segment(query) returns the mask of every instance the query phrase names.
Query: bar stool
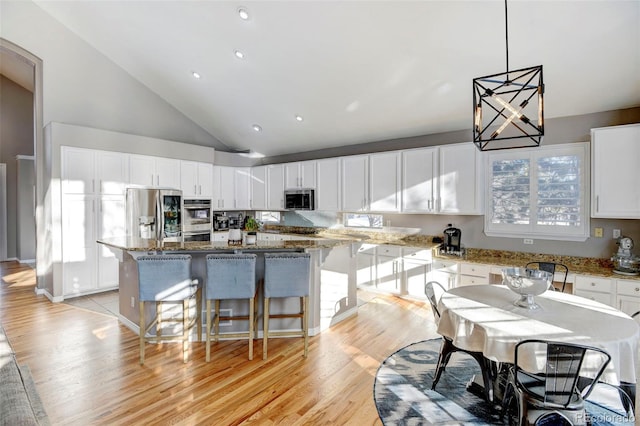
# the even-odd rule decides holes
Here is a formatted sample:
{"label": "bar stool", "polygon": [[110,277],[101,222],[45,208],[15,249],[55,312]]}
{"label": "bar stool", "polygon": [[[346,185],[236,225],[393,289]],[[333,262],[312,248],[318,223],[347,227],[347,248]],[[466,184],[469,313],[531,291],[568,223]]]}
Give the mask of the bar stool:
{"label": "bar stool", "polygon": [[[304,338],[304,355],[306,359],[308,352],[308,317],[309,303],[308,298],[310,290],[310,255],[306,253],[265,253],[264,284],[264,292],[263,359],[267,360],[267,346],[269,337],[282,336],[300,336]],[[274,314],[270,314],[270,299],[275,298],[288,298],[295,297],[300,298],[300,312]],[[269,331],[269,322],[271,318],[275,319],[288,318],[301,318],[301,330],[283,331]]]}
{"label": "bar stool", "polygon": [[[257,316],[255,299],[256,295],[256,279],[255,274],[256,254],[211,254],[206,256],[206,269],[207,273],[206,286],[206,361],[210,362],[210,349],[211,337],[216,342],[220,339],[219,324],[220,320],[226,321],[231,320],[244,320],[249,322],[249,332],[226,333],[224,337],[236,338],[247,337],[249,342],[249,360],[253,360],[253,340],[256,328]],[[224,316],[220,315],[220,300],[249,299],[249,315]],[[211,333],[212,326],[211,301],[215,303],[213,318],[213,333]]]}
{"label": "bar stool", "polygon": [[[201,335],[201,321],[199,320],[201,287],[197,280],[192,279],[191,272],[191,255],[145,255],[137,258],[139,290],[139,318],[140,365],[144,365],[145,347],[145,342],[182,341],[183,345],[183,362],[187,363],[188,355],[189,331],[196,325],[199,339]],[[163,319],[163,308],[164,304],[182,304],[182,317]],[[182,334],[174,334],[162,335],[162,328],[165,323],[182,323]],[[156,313],[150,324],[146,325],[145,310],[145,305],[149,302],[155,303]],[[193,319],[190,314],[191,303],[195,297],[196,309]],[[154,326],[156,327],[155,335],[146,335]]]}

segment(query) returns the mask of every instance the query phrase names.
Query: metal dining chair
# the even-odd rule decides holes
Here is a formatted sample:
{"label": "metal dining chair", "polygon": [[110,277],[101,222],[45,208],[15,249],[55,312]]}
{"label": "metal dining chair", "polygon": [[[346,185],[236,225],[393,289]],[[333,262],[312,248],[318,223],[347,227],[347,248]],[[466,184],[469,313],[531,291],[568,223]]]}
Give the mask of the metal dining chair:
{"label": "metal dining chair", "polygon": [[[139,293],[139,329],[140,365],[144,365],[145,353],[145,342],[179,341],[183,343],[183,362],[187,362],[190,330],[197,325],[197,339],[201,339],[200,302],[201,286],[198,281],[193,279],[191,273],[191,255],[145,255],[137,258]],[[165,304],[176,304],[181,306],[181,316],[166,318],[164,308]],[[181,324],[182,334],[163,334],[163,326],[168,323],[174,323]],[[155,315],[147,325],[146,310],[146,303],[155,303]],[[192,308],[191,304],[195,300],[195,314],[191,315]],[[155,325],[155,335],[150,333]]]}
{"label": "metal dining chair", "polygon": [[[576,344],[532,339],[519,342],[515,347],[514,364],[510,371],[503,402],[503,413],[515,414],[515,406],[519,424],[537,424],[541,417],[557,412],[573,424],[584,424],[586,417],[584,401],[589,395],[611,359],[610,355],[602,349]],[[544,358],[540,359],[541,354]]]}
{"label": "metal dining chair", "polygon": [[[455,346],[449,337],[443,336],[442,343],[435,374],[431,389],[435,390],[436,386],[450,359],[451,355],[455,352],[462,352],[467,354],[474,358],[478,363],[481,369],[483,379],[484,391],[487,401],[493,401],[493,385],[494,381],[492,363],[480,352],[468,351]],[[444,287],[437,281],[430,281],[425,284],[425,294],[431,306],[436,326],[440,320],[440,313],[437,306],[441,297],[446,291]]]}
{"label": "metal dining chair", "polygon": [[528,262],[525,267],[527,269],[532,269],[535,265],[535,268],[544,271],[549,272],[555,275],[556,272],[563,273],[563,277],[561,291],[564,292],[565,290],[569,269],[566,265],[560,263],[550,262]]}

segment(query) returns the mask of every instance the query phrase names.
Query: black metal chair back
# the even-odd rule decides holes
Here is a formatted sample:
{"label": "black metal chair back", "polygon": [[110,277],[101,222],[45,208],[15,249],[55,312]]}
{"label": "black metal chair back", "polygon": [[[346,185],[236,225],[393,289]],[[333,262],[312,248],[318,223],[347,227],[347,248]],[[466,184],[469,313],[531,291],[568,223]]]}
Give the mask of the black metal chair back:
{"label": "black metal chair back", "polygon": [[440,283],[436,281],[430,281],[425,284],[425,294],[431,306],[435,321],[438,323],[440,319],[440,315],[439,311],[437,307],[439,300],[442,295],[446,291]]}
{"label": "black metal chair back", "polygon": [[564,293],[569,270],[566,265],[560,263],[548,262],[530,262],[526,264],[525,268],[530,269],[534,266],[538,269],[544,271],[554,274],[557,272],[564,274],[562,282],[562,286],[561,291]]}

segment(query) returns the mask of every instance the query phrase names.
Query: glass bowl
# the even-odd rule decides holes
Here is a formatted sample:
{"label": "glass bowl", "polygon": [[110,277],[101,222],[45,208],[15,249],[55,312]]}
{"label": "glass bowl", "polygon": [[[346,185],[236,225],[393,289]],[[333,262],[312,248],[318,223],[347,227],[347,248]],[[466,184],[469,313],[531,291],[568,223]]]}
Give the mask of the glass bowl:
{"label": "glass bowl", "polygon": [[502,268],[503,284],[520,296],[520,299],[514,302],[515,305],[521,307],[529,309],[540,309],[539,305],[535,303],[534,296],[538,296],[548,290],[553,280],[553,274],[542,270],[521,268]]}

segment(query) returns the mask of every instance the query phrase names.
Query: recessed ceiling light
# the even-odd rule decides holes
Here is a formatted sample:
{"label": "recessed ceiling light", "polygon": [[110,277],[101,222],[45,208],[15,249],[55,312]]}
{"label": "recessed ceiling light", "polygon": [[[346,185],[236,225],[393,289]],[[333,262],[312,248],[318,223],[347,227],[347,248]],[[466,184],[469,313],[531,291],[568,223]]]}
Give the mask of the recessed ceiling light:
{"label": "recessed ceiling light", "polygon": [[246,8],[242,7],[239,7],[237,11],[240,18],[244,20],[248,20],[249,18],[249,14]]}
{"label": "recessed ceiling light", "polygon": [[295,115],[295,119],[299,122],[301,122],[305,119],[300,115]]}
{"label": "recessed ceiling light", "polygon": [[242,59],[244,58],[244,53],[238,50],[235,50],[234,53],[237,58]]}
{"label": "recessed ceiling light", "polygon": [[200,79],[201,77],[201,76],[198,72],[194,71],[193,70],[192,75],[193,77],[197,79]]}
{"label": "recessed ceiling light", "polygon": [[253,124],[252,126],[253,130],[257,132],[261,132],[262,131],[262,127],[261,126],[257,124]]}

